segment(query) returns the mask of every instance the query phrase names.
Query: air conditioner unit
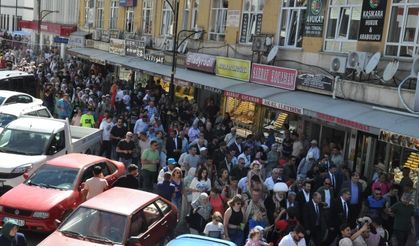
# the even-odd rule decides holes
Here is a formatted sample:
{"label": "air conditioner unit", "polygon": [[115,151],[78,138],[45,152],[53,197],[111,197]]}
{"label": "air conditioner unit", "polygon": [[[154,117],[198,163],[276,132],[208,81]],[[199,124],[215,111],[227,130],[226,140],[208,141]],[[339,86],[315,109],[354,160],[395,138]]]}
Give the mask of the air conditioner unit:
{"label": "air conditioner unit", "polygon": [[173,51],[173,40],[169,39],[166,39],[165,43],[164,44],[164,50],[167,51]]}
{"label": "air conditioner unit", "polygon": [[185,54],[186,53],[188,44],[188,40],[187,40],[181,44],[178,48],[178,53],[183,54]]}
{"label": "air conditioner unit", "polygon": [[354,69],[358,71],[363,71],[365,66],[368,61],[368,54],[369,53],[365,52],[352,51],[348,53],[348,57],[346,65],[347,68]]}
{"label": "air conditioner unit", "polygon": [[141,36],[140,39],[141,46],[146,47],[147,47],[147,48],[152,46],[151,43],[152,43],[151,40],[151,36]]}
{"label": "air conditioner unit", "polygon": [[347,58],[345,57],[332,57],[330,67],[330,71],[335,73],[339,73],[341,74],[345,73],[347,64]]}
{"label": "air conditioner unit", "polygon": [[92,33],[92,39],[97,41],[101,40],[102,35],[102,31],[100,30],[94,30]]}
{"label": "air conditioner unit", "polygon": [[252,51],[257,52],[265,52],[269,49],[268,48],[266,44],[266,40],[267,36],[265,35],[255,35],[254,37],[253,35],[252,47]]}

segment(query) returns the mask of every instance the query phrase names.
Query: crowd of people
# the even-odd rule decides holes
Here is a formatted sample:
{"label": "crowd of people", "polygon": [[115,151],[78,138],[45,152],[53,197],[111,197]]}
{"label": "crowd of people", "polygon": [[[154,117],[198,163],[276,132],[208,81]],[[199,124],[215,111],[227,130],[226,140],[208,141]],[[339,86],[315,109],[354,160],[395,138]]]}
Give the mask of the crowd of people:
{"label": "crowd of people", "polygon": [[126,81],[117,79],[110,70],[73,57],[65,61],[59,58],[57,50],[46,50],[43,56],[34,57],[28,49],[12,52],[17,63],[23,60],[35,63],[34,74],[42,86],[44,105],[58,118],[67,119],[74,125],[85,127],[96,127],[103,130],[99,155],[123,162],[128,172],[116,185],[158,193],[177,206],[180,222],[186,224],[192,233],[229,240],[239,246],[276,245],[353,245],[357,246],[406,245],[410,234],[418,236],[418,198],[409,175],[410,169],[404,167],[402,180],[398,185],[382,163],[375,165],[374,175],[369,179],[350,169],[344,159],[339,146],[332,142],[320,147],[316,140],[307,140],[302,133],[285,128],[281,137],[281,144],[276,141],[277,132],[271,131],[267,136],[257,133],[239,137],[236,128],[228,113],[223,114],[214,98],[208,98],[202,108],[197,102],[184,98],[171,102],[159,81],[151,77],[145,86],[137,86],[131,74]]}

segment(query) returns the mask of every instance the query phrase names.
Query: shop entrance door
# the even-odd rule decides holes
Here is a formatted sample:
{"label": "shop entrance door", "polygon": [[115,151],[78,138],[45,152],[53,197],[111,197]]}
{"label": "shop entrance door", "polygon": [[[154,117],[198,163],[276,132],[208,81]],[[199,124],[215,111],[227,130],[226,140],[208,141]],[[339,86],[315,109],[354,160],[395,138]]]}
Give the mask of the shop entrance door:
{"label": "shop entrance door", "polygon": [[376,136],[361,132],[360,131],[357,138],[356,153],[356,163],[355,170],[359,172],[363,176],[368,178],[372,175],[375,156],[376,147],[377,143],[377,138]]}

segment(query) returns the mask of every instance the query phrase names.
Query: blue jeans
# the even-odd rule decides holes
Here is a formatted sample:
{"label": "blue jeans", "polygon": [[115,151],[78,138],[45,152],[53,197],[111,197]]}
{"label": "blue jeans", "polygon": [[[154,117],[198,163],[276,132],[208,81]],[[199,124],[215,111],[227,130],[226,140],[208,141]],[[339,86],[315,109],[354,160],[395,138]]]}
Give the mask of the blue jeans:
{"label": "blue jeans", "polygon": [[153,172],[146,170],[141,170],[141,172],[143,183],[143,188],[144,190],[149,192],[153,192],[153,184],[157,183],[156,182],[157,174],[157,172]]}
{"label": "blue jeans", "polygon": [[244,235],[242,230],[238,229],[233,229],[229,228],[228,231],[228,235],[231,241],[232,242],[234,242],[237,246],[241,246],[244,245]]}
{"label": "blue jeans", "polygon": [[180,211],[182,203],[182,198],[181,196],[177,198],[175,197],[174,199],[173,197],[171,202],[175,205],[178,210],[179,211]]}

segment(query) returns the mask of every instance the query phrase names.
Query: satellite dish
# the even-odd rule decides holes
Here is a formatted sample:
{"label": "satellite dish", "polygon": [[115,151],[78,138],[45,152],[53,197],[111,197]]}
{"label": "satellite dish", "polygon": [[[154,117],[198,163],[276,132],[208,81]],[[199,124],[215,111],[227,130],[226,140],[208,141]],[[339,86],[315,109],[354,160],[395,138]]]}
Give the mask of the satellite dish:
{"label": "satellite dish", "polygon": [[267,61],[268,63],[272,61],[276,56],[278,52],[279,48],[279,46],[274,46],[270,51],[267,57]]}
{"label": "satellite dish", "polygon": [[369,74],[375,69],[379,62],[381,57],[381,53],[380,52],[376,52],[370,59],[367,64],[365,68],[365,73],[368,74]]}
{"label": "satellite dish", "polygon": [[392,79],[397,71],[399,66],[399,61],[397,60],[395,60],[389,63],[388,63],[383,73],[383,79],[384,81],[388,81]]}
{"label": "satellite dish", "polygon": [[410,77],[413,78],[417,78],[419,71],[419,55],[416,55],[414,58],[412,65],[411,72],[411,73]]}

